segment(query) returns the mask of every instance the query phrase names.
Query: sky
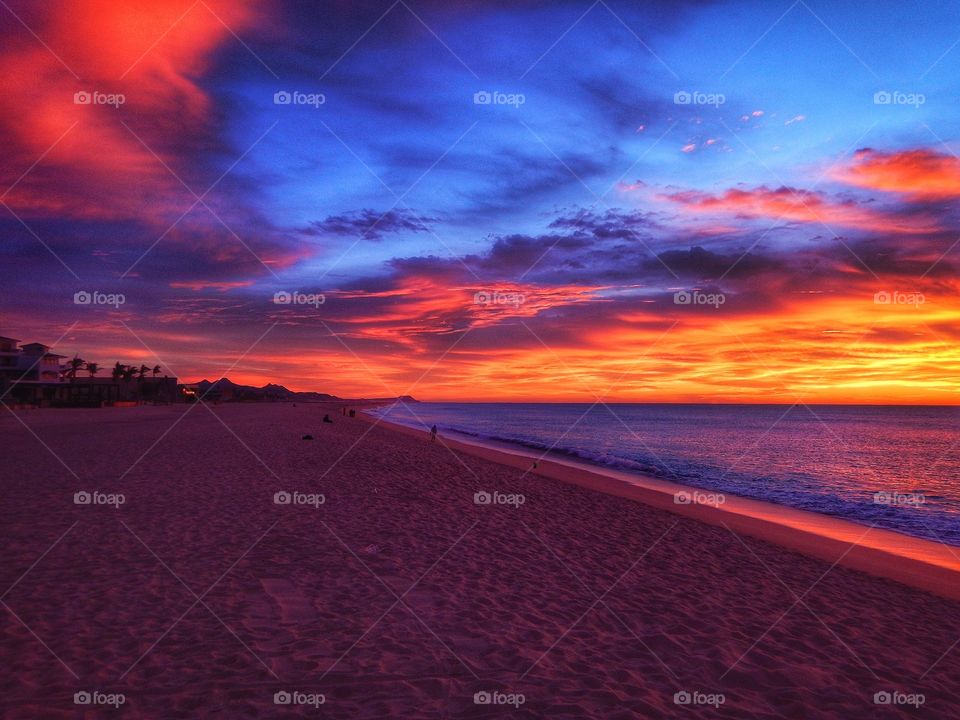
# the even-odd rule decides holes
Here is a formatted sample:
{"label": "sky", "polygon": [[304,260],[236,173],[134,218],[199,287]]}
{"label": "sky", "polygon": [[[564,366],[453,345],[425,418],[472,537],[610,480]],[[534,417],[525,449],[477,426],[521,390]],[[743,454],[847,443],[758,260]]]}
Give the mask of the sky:
{"label": "sky", "polygon": [[0,10],[0,333],[101,363],[157,364],[186,381],[221,378],[357,397],[412,395],[420,400],[628,402],[959,403],[960,262],[960,5],[930,0],[898,3],[657,0],[646,3],[400,0],[396,2],[188,0],[118,3],[107,0],[4,1]]}

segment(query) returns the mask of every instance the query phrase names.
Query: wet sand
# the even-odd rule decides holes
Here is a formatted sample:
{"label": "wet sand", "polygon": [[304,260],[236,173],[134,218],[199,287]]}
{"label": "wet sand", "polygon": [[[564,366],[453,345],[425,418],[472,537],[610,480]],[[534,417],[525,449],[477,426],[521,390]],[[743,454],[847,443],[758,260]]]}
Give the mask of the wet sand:
{"label": "wet sand", "polygon": [[[960,603],[635,500],[532,474],[313,404],[174,407],[0,412],[2,455],[0,606],[0,715],[11,718],[134,717],[138,718],[387,717],[696,717],[769,718],[950,717],[960,702]],[[122,708],[74,704],[75,692],[123,693]],[[875,692],[924,695],[924,705],[874,705]],[[98,500],[123,504],[74,504],[77,491],[99,492]],[[275,705],[276,692],[298,693],[293,701],[310,704]],[[274,503],[277,492],[299,493],[289,504]],[[491,504],[475,504],[477,492],[489,493]],[[513,701],[515,705],[477,704],[478,700]],[[319,422],[330,411],[334,424]]]}
{"label": "wet sand", "polygon": [[[942,543],[782,505],[710,491],[649,476],[586,463],[505,443],[483,440],[458,434],[440,435],[440,440],[447,448],[509,466],[521,471],[626,498],[764,540],[839,565],[865,571],[875,576],[890,579],[955,600],[960,600],[960,548]],[[425,439],[425,431],[367,416],[373,421],[411,436]]]}

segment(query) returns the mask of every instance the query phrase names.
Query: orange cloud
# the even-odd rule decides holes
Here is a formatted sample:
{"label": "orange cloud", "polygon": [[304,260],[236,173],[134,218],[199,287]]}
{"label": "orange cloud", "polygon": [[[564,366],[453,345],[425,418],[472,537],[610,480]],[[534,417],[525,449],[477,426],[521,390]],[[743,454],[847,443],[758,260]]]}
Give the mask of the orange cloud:
{"label": "orange cloud", "polygon": [[921,233],[934,232],[940,228],[929,218],[902,218],[869,210],[851,200],[837,201],[831,200],[823,193],[805,191],[788,187],[772,189],[763,186],[749,190],[731,189],[719,195],[689,191],[678,192],[660,196],[681,205],[687,210],[699,212],[733,213],[740,217],[755,218],[767,217],[807,223],[820,223],[873,231],[899,233]]}
{"label": "orange cloud", "polygon": [[418,337],[427,334],[447,334],[469,328],[490,327],[513,318],[533,318],[548,309],[597,299],[597,293],[605,288],[579,285],[545,287],[518,283],[493,283],[488,286],[465,285],[461,282],[449,284],[427,276],[407,276],[394,288],[380,292],[338,291],[331,294],[331,300],[352,302],[362,309],[365,302],[372,310],[368,313],[358,309],[340,320],[346,325],[344,337],[387,339],[405,344],[413,350],[421,345]]}
{"label": "orange cloud", "polygon": [[843,182],[871,189],[902,193],[919,200],[960,197],[960,160],[954,156],[938,153],[925,149],[888,153],[867,148],[856,152],[852,164],[835,172],[834,176]]}

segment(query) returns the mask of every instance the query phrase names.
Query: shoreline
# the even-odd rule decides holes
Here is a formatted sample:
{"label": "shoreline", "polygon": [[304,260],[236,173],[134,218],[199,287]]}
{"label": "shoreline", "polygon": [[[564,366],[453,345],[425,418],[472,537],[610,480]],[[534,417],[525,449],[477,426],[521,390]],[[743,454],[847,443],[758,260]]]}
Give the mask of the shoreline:
{"label": "shoreline", "polygon": [[[760,539],[805,555],[897,582],[952,600],[960,600],[960,550],[944,544],[873,526],[865,525],[835,517],[759,500],[705,490],[644,475],[566,459],[543,457],[523,446],[442,434],[437,440],[450,449],[539,476],[630,500]],[[429,432],[373,416],[362,410],[357,416],[429,443]],[[723,501],[715,505],[693,501],[702,496],[722,497]],[[692,501],[685,503],[674,500],[679,492]]]}

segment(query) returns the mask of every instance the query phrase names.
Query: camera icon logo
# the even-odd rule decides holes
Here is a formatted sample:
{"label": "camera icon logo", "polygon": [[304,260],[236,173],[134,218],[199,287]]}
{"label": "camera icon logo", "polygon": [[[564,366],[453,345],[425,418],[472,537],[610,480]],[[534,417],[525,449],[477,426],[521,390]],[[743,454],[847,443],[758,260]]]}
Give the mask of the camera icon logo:
{"label": "camera icon logo", "polygon": [[490,692],[486,691],[480,691],[473,694],[475,695],[473,697],[474,704],[481,705],[488,705],[492,703],[492,697]]}
{"label": "camera icon logo", "polygon": [[678,305],[687,305],[691,304],[692,300],[692,296],[690,292],[684,290],[674,293],[674,303]]}
{"label": "camera icon logo", "polygon": [[274,104],[279,105],[287,105],[291,104],[292,100],[292,94],[286,91],[279,91],[274,94],[273,99]]}
{"label": "camera icon logo", "polygon": [[687,91],[679,91],[674,93],[674,103],[678,105],[687,105],[691,104],[692,100],[692,94]]}
{"label": "camera icon logo", "polygon": [[692,697],[689,692],[684,690],[676,692],[673,697],[674,703],[680,705],[689,705],[692,701]]}
{"label": "camera icon logo", "polygon": [[474,93],[473,98],[474,104],[479,105],[490,105],[492,102],[492,94],[487,91],[479,91]]}
{"label": "camera icon logo", "polygon": [[877,304],[887,305],[891,303],[891,294],[887,291],[879,291],[874,294],[874,303]]}
{"label": "camera icon logo", "polygon": [[274,294],[273,302],[276,304],[291,304],[293,297],[291,293],[286,291],[279,291]]}
{"label": "camera icon logo", "polygon": [[274,694],[273,700],[275,704],[280,705],[287,705],[291,704],[293,699],[291,693],[284,691],[279,691]]}
{"label": "camera icon logo", "polygon": [[274,494],[273,498],[274,504],[279,505],[287,505],[291,504],[292,500],[292,494],[286,491],[279,491]]}
{"label": "camera icon logo", "polygon": [[892,697],[890,692],[886,691],[879,691],[874,694],[873,699],[874,703],[880,705],[890,705],[892,702]]}
{"label": "camera icon logo", "polygon": [[479,491],[474,494],[474,503],[478,505],[488,505],[492,503],[492,495],[485,491]]}
{"label": "camera icon logo", "polygon": [[87,305],[91,304],[92,300],[92,295],[87,291],[79,291],[74,294],[73,299],[75,304],[82,305]]}
{"label": "camera icon logo", "polygon": [[92,496],[90,492],[84,491],[79,491],[74,494],[73,499],[75,505],[90,505],[92,502]]}
{"label": "camera icon logo", "polygon": [[85,91],[79,91],[74,94],[74,104],[81,105],[88,105],[92,103],[92,93]]}
{"label": "camera icon logo", "polygon": [[92,697],[90,693],[86,691],[81,691],[74,693],[73,700],[75,704],[80,705],[89,705],[92,701]]}
{"label": "camera icon logo", "polygon": [[891,104],[892,100],[892,94],[888,91],[883,90],[878,92],[874,93],[873,100],[875,104],[880,105],[887,105]]}
{"label": "camera icon logo", "polygon": [[691,503],[692,499],[691,494],[687,491],[679,491],[674,494],[674,504],[686,505]]}

